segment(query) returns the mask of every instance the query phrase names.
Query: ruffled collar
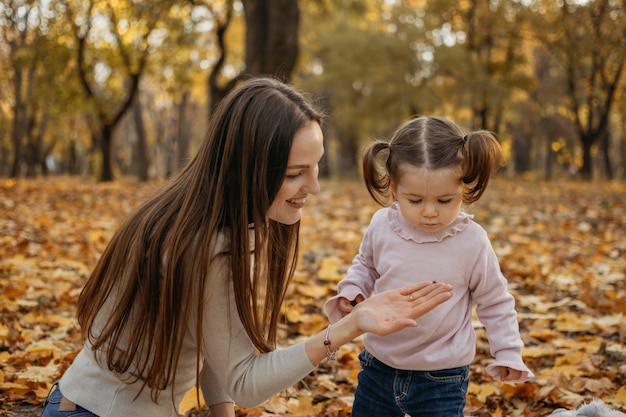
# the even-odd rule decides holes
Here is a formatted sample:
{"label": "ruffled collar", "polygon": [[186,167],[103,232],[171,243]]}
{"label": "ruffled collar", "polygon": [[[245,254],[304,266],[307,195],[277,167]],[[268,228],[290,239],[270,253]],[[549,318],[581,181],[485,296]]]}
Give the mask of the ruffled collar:
{"label": "ruffled collar", "polygon": [[464,230],[470,223],[474,216],[461,211],[456,219],[448,226],[435,232],[426,232],[408,223],[402,215],[398,203],[394,202],[388,207],[387,218],[392,229],[401,237],[406,240],[411,240],[417,243],[425,243],[440,242],[447,237],[453,236]]}

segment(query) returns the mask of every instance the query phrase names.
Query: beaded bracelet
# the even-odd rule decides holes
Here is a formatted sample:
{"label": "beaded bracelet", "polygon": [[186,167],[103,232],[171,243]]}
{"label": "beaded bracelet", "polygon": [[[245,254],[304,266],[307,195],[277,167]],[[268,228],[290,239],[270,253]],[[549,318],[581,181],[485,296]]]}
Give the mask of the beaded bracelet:
{"label": "beaded bracelet", "polygon": [[337,350],[333,351],[330,350],[330,347],[331,343],[329,339],[329,333],[332,326],[332,324],[330,324],[327,328],[326,330],[324,344],[326,348],[327,352],[327,360],[331,361],[332,360],[336,360],[337,356]]}

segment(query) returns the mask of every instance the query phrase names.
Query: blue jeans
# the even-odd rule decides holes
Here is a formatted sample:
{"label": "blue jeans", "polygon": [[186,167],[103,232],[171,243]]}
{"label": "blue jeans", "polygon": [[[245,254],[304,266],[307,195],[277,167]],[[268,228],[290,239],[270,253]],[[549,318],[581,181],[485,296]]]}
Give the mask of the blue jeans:
{"label": "blue jeans", "polygon": [[352,413],[351,417],[403,417],[407,414],[412,417],[463,417],[469,381],[469,366],[433,371],[415,371],[399,370],[388,366],[381,362],[365,349],[359,356],[362,369],[359,373]]}
{"label": "blue jeans", "polygon": [[42,417],[99,417],[98,416],[81,407],[76,404],[76,410],[70,411],[58,411],[59,406],[62,398],[62,394],[58,382],[55,382],[51,388],[47,398],[46,398],[41,416]]}

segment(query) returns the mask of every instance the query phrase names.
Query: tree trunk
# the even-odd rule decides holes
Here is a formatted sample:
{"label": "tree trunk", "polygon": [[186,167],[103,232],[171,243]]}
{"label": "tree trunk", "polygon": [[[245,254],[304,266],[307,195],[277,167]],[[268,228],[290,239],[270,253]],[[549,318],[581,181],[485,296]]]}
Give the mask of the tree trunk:
{"label": "tree trunk", "polygon": [[56,139],[53,140],[47,145],[44,144],[44,139],[47,127],[48,121],[48,113],[47,109],[44,109],[40,118],[37,131],[36,142],[38,146],[37,162],[40,168],[41,175],[47,176],[49,173],[47,162],[47,157],[51,154],[53,149],[55,145]]}
{"label": "tree trunk", "polygon": [[133,103],[133,116],[137,139],[134,149],[135,154],[133,159],[135,167],[135,174],[140,182],[144,182],[148,180],[149,174],[149,163],[148,150],[145,127],[143,119],[141,103],[137,95]]}
{"label": "tree trunk", "polygon": [[337,132],[341,139],[339,142],[339,148],[337,153],[338,159],[336,162],[337,173],[343,178],[352,177],[354,174],[359,172],[358,168],[360,161],[358,157],[359,153],[359,138],[355,136],[354,131],[347,128],[346,130]]}
{"label": "tree trunk", "polygon": [[300,11],[297,0],[243,0],[244,14],[246,29],[245,43],[246,47],[245,66],[244,72],[221,84],[217,80],[226,61],[227,49],[225,43],[225,33],[231,21],[230,11],[223,20],[216,20],[217,28],[216,32],[217,48],[220,52],[217,61],[208,77],[208,96],[210,100],[210,112],[214,109],[218,102],[230,92],[244,75],[259,76],[274,76],[286,82],[290,82],[296,63],[299,51],[298,42],[298,35]]}
{"label": "tree trunk", "polygon": [[592,180],[592,160],[591,149],[594,142],[594,138],[589,135],[582,135],[580,139],[583,146],[583,163],[580,172],[581,175],[584,180]]}
{"label": "tree trunk", "polygon": [[[148,48],[139,51],[136,60],[136,65],[132,65],[125,45],[118,43],[115,52],[120,54],[124,65],[118,70],[123,71],[126,84],[125,95],[116,100],[109,97],[109,93],[91,85],[91,79],[87,74],[89,70],[93,70],[86,57],[88,46],[88,35],[92,27],[93,3],[89,3],[89,8],[87,12],[89,24],[86,31],[82,31],[77,27],[73,27],[78,44],[77,49],[77,63],[79,79],[87,96],[95,107],[95,114],[100,127],[100,145],[102,162],[101,173],[99,178],[101,182],[114,181],[111,156],[112,135],[113,131],[132,104],[138,94],[139,84],[147,59],[149,52]],[[148,40],[151,30],[144,32],[142,41]],[[110,15],[114,28],[117,23],[114,16]]]}
{"label": "tree trunk", "polygon": [[552,168],[554,156],[554,152],[552,150],[551,146],[550,141],[546,141],[545,143],[546,147],[546,151],[544,169],[544,180],[549,181],[551,180],[552,176]]}
{"label": "tree trunk", "polygon": [[189,91],[185,91],[182,96],[178,111],[178,116],[177,137],[176,141],[177,147],[177,168],[180,168],[185,165],[188,159],[189,145],[190,140],[189,135],[188,123],[186,121],[187,110],[189,101],[190,93]]}
{"label": "tree trunk", "polygon": [[0,176],[8,175],[8,171],[10,155],[9,145],[5,140],[6,131],[0,129]]}
{"label": "tree trunk", "polygon": [[531,171],[530,161],[531,161],[530,155],[532,146],[531,145],[531,140],[528,136],[524,134],[514,135],[513,138],[514,164],[515,174],[526,173]]}
{"label": "tree trunk", "polygon": [[298,2],[293,0],[243,0],[246,28],[246,57],[245,62],[246,66],[245,73],[253,76],[266,75],[273,75],[289,83],[295,66],[298,53],[298,32],[300,12]]}
{"label": "tree trunk", "polygon": [[70,138],[65,148],[64,155],[64,160],[61,165],[63,167],[62,172],[71,175],[78,175],[79,171],[78,157],[76,147],[77,144],[73,138]]}
{"label": "tree trunk", "polygon": [[622,179],[626,179],[626,136],[625,136],[623,131],[622,130],[618,143],[618,149],[620,150],[621,170],[621,177]]}
{"label": "tree trunk", "polygon": [[108,182],[113,181],[113,173],[111,159],[112,132],[113,128],[110,124],[103,124],[101,130],[101,136],[99,141],[101,153],[102,163],[101,170],[99,178],[101,182]]}
{"label": "tree trunk", "polygon": [[14,73],[14,100],[12,133],[11,134],[14,151],[12,165],[10,173],[10,177],[15,178],[19,176],[21,156],[22,152],[22,139],[24,135],[24,126],[23,119],[25,111],[25,106],[22,100],[22,93],[23,74],[21,68],[15,68]]}
{"label": "tree trunk", "polygon": [[226,61],[228,49],[226,47],[225,36],[228,28],[232,20],[233,10],[233,0],[228,0],[226,4],[227,10],[226,14],[223,19],[215,18],[216,30],[216,48],[219,52],[216,53],[217,59],[209,75],[207,85],[208,83],[209,110],[211,114],[217,105],[236,85],[239,79],[240,74],[222,83],[218,81],[223,76],[222,71]]}
{"label": "tree trunk", "polygon": [[610,157],[610,138],[609,134],[608,129],[605,129],[600,138],[601,145],[604,164],[605,170],[607,177],[607,179],[612,180],[614,176],[613,170]]}

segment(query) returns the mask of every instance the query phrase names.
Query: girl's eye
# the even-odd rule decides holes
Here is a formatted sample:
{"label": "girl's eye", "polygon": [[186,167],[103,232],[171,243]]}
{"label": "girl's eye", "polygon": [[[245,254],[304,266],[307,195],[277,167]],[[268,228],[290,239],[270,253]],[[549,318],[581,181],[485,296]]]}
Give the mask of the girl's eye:
{"label": "girl's eye", "polygon": [[286,178],[289,179],[295,179],[301,176],[302,174],[303,173],[299,172],[295,174],[286,175]]}
{"label": "girl's eye", "polygon": [[414,205],[421,203],[421,200],[410,200],[412,199],[409,200],[410,204],[416,204]]}
{"label": "girl's eye", "polygon": [[444,200],[439,200],[439,203],[444,204],[450,203],[451,201],[451,199],[446,199]]}

